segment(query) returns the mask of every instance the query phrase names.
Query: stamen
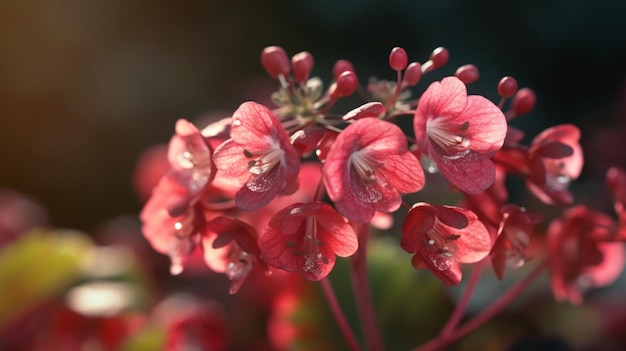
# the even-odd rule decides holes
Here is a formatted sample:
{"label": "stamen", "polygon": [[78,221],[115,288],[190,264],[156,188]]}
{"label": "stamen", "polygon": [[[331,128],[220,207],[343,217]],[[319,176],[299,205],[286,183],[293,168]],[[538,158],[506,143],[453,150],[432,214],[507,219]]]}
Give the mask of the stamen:
{"label": "stamen", "polygon": [[441,149],[448,158],[455,159],[462,157],[469,153],[470,139],[464,134],[469,128],[470,122],[466,121],[462,124],[458,126],[444,125],[444,118],[438,117],[428,120],[426,130],[428,136],[432,142]]}
{"label": "stamen", "polygon": [[[461,236],[457,234],[449,235],[444,227],[444,224],[440,220],[436,218],[432,228],[427,233],[427,238],[426,243],[429,245],[426,247],[435,252],[440,259],[447,260],[453,258],[456,253],[457,247],[454,241],[458,240]],[[443,264],[441,261],[439,264]]]}
{"label": "stamen", "polygon": [[373,183],[377,181],[375,170],[383,164],[369,157],[361,151],[355,151],[350,157],[350,162],[359,176],[362,181],[366,183]]}
{"label": "stamen", "polygon": [[260,175],[266,173],[272,169],[280,162],[283,157],[284,151],[279,147],[270,147],[269,149],[253,152],[246,149],[243,150],[244,155],[248,158],[259,157],[248,162],[248,166],[249,172],[256,175]]}

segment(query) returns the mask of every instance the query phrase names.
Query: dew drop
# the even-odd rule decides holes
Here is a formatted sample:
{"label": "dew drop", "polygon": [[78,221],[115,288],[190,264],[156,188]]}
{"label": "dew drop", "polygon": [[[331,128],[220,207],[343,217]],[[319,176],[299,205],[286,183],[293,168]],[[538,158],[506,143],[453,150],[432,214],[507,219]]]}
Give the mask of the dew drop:
{"label": "dew drop", "polygon": [[561,175],[557,177],[557,181],[561,184],[568,184],[570,182],[570,178],[569,177],[564,175]]}
{"label": "dew drop", "polygon": [[237,119],[233,119],[232,123],[234,127],[235,126],[241,126],[242,124],[241,120]]}
{"label": "dew drop", "polygon": [[183,267],[181,260],[178,258],[172,258],[170,268],[170,274],[174,275],[178,275],[182,273],[184,268]]}

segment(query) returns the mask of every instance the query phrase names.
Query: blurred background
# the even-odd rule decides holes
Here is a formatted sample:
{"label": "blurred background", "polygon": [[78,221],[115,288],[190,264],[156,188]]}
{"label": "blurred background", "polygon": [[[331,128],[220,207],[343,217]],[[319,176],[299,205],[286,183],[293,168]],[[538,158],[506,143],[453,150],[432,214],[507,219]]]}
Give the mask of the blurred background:
{"label": "blurred background", "polygon": [[[265,99],[276,85],[264,72],[258,58],[263,47],[280,44],[290,55],[306,49],[316,57],[314,73],[328,82],[333,64],[338,58],[351,60],[362,83],[371,75],[391,80],[395,78],[386,61],[391,47],[404,46],[411,60],[424,62],[435,47],[444,46],[451,52],[449,65],[428,77],[415,90],[424,91],[428,81],[452,74],[457,67],[470,62],[478,66],[482,76],[469,90],[497,101],[496,84],[503,75],[513,75],[521,86],[534,88],[539,99],[535,112],[516,121],[531,137],[550,125],[569,122],[580,125],[587,164],[576,190],[578,195],[610,211],[610,201],[596,196],[608,165],[626,166],[626,4],[622,0],[437,1],[365,0],[269,1],[25,0],[21,1],[1,0],[0,13],[0,187],[13,189],[38,201],[47,211],[47,222],[51,227],[81,230],[98,242],[107,242],[103,233],[112,219],[127,215],[130,222],[140,210],[143,203],[133,186],[133,175],[139,155],[148,147],[169,141],[177,118],[193,120],[212,114],[229,115],[242,101]],[[136,229],[128,233],[142,250],[151,251]],[[163,273],[167,274],[167,266],[160,262]]]}

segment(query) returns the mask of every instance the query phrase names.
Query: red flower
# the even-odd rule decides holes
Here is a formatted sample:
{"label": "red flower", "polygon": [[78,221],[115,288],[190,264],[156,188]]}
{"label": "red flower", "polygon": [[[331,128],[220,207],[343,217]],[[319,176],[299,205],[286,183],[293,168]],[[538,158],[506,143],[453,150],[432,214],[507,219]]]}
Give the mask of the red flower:
{"label": "red flower", "polygon": [[328,275],[332,269],[336,260],[335,255],[342,257],[348,257],[356,252],[358,245],[356,234],[351,226],[328,204],[320,202],[303,204],[294,204],[278,212],[271,220],[268,227],[260,236],[259,243],[263,259],[270,265],[291,272],[297,272],[308,280],[317,281]]}
{"label": "red flower", "polygon": [[400,128],[391,123],[373,118],[364,118],[356,121],[339,134],[328,154],[323,169],[324,181],[329,197],[334,201],[338,211],[352,221],[364,223],[370,221],[376,211],[392,212],[398,209],[401,204],[401,194],[418,192],[424,186],[424,174],[419,161],[407,149],[406,137]]}
{"label": "red flower", "polygon": [[504,115],[498,107],[482,96],[468,95],[464,84],[457,77],[446,77],[440,82],[433,82],[419,100],[413,123],[416,139],[423,155],[432,158],[439,170],[450,182],[463,191],[472,194],[480,193],[493,183],[495,175],[494,166],[490,158],[503,144],[507,129],[507,123]]}
{"label": "red flower", "polygon": [[489,252],[491,248],[491,242],[488,231],[473,212],[465,209],[456,207],[431,205],[426,203],[417,203],[411,209],[405,218],[402,228],[401,246],[405,251],[415,254],[412,260],[413,267],[420,269],[429,269],[448,286],[460,283],[462,274],[458,263],[472,263],[482,260]]}
{"label": "red flower", "polygon": [[179,119],[175,125],[176,133],[170,141],[168,151],[168,160],[173,170],[189,189],[190,193],[194,194],[202,190],[215,175],[215,167],[212,161],[212,149],[208,142],[193,124],[184,119]]}
{"label": "red flower", "polygon": [[253,268],[258,267],[266,271],[266,266],[259,259],[260,251],[256,239],[256,230],[246,223],[235,219],[223,216],[219,216],[206,223],[206,232],[202,239],[205,261],[210,268],[216,272],[225,273],[232,282],[229,292],[233,294],[237,292]]}
{"label": "red flower", "polygon": [[158,185],[154,188],[152,196],[145,205],[140,215],[143,235],[150,243],[155,250],[169,256],[171,260],[171,274],[181,274],[185,262],[201,239],[199,232],[204,220],[200,209],[191,203],[189,189],[180,183],[172,172],[161,179]]}
{"label": "red flower", "polygon": [[528,185],[529,189],[544,203],[551,204],[555,202],[561,204],[570,204],[573,200],[567,188],[571,181],[578,178],[581,172],[583,164],[583,156],[582,149],[579,143],[580,133],[579,129],[573,125],[565,124],[548,128],[534,138],[529,148],[529,161],[530,175]]}
{"label": "red flower", "polygon": [[551,285],[555,298],[560,301],[568,301],[574,304],[581,304],[583,299],[582,294],[590,288],[605,286],[613,282],[620,274],[624,266],[625,261],[623,243],[609,241],[613,234],[615,227],[613,220],[603,213],[592,210],[584,206],[580,205],[566,211],[561,219],[555,220],[549,226],[547,236],[549,249],[551,256]]}
{"label": "red flower", "polygon": [[619,230],[618,235],[621,241],[626,241],[626,171],[617,167],[612,167],[607,171],[606,178],[607,184],[611,191],[615,200],[614,201],[614,209],[618,216],[619,220]]}
{"label": "red flower", "polygon": [[514,268],[518,268],[525,264],[529,258],[527,252],[533,231],[533,222],[530,216],[522,209],[515,205],[505,205],[502,209],[501,220],[496,239],[491,252],[492,263],[496,274],[500,280],[503,278],[504,272],[507,267]]}
{"label": "red flower", "polygon": [[235,196],[236,205],[245,210],[253,210],[263,207],[279,194],[288,195],[296,191],[298,187],[297,177],[300,166],[299,154],[290,142],[289,136],[272,112],[264,106],[254,102],[245,102],[235,112],[233,116],[230,134],[230,138],[216,149],[214,155],[214,161],[222,176],[228,178],[242,186]]}
{"label": "red flower", "polygon": [[228,333],[226,320],[222,306],[216,303],[200,303],[187,296],[173,296],[161,302],[155,309],[153,318],[158,325],[164,329],[164,349],[173,351],[182,350],[226,350],[228,345]]}

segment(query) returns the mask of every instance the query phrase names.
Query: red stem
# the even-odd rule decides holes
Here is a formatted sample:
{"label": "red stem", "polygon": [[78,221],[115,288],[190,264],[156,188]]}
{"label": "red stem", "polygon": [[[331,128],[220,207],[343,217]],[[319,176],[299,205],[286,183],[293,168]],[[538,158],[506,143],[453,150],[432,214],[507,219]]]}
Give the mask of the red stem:
{"label": "red stem", "polygon": [[548,261],[546,260],[540,264],[523,279],[515,284],[482,312],[463,325],[446,336],[438,337],[416,348],[412,351],[430,351],[439,350],[468,334],[484,324],[499,313],[524,291],[528,286],[548,265]]}
{"label": "red stem", "polygon": [[402,89],[401,78],[401,71],[397,71],[397,81],[396,86],[394,92],[392,96],[388,101],[385,107],[385,108],[388,112],[393,106],[397,100],[399,94]]}
{"label": "red stem", "polygon": [[356,338],[350,327],[337,299],[336,295],[329,280],[327,278],[323,278],[320,282],[325,296],[330,308],[337,323],[341,331],[350,350],[355,351],[361,351],[360,347]]}
{"label": "red stem", "polygon": [[456,328],[466,311],[474,291],[481,276],[484,260],[477,262],[473,269],[469,282],[454,310],[439,335],[442,339],[447,336]]}
{"label": "red stem", "polygon": [[355,229],[357,229],[357,234],[359,242],[359,248],[350,261],[351,275],[354,293],[360,316],[363,333],[368,348],[372,351],[380,351],[384,350],[381,333],[377,322],[375,309],[369,283],[367,267],[367,246],[369,238],[369,224],[354,224]]}

